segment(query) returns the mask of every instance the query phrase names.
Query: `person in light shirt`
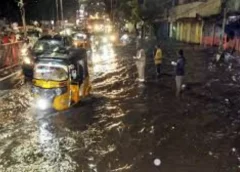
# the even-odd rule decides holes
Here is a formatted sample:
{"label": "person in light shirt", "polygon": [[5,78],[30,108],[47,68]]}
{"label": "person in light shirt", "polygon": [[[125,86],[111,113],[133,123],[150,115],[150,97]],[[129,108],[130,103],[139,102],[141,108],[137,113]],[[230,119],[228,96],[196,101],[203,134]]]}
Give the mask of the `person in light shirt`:
{"label": "person in light shirt", "polygon": [[135,57],[134,55],[134,59],[136,60],[136,65],[138,72],[138,73],[139,79],[138,77],[139,82],[145,82],[145,73],[146,59],[146,55],[145,51],[141,45],[139,45],[137,49],[137,53]]}

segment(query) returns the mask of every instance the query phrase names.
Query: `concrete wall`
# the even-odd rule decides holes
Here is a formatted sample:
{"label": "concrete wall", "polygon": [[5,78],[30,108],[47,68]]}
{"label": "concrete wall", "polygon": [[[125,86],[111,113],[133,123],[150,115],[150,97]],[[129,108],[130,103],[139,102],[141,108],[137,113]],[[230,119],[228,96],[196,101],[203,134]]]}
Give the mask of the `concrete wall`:
{"label": "concrete wall", "polygon": [[232,12],[240,12],[240,0],[228,0],[227,2],[227,6],[230,10]]}
{"label": "concrete wall", "polygon": [[174,21],[183,18],[195,18],[196,16],[196,14],[198,14],[202,16],[209,16],[214,15],[220,13],[221,9],[221,0],[209,0],[206,2],[194,2],[177,6],[171,9],[170,14],[170,21]]}

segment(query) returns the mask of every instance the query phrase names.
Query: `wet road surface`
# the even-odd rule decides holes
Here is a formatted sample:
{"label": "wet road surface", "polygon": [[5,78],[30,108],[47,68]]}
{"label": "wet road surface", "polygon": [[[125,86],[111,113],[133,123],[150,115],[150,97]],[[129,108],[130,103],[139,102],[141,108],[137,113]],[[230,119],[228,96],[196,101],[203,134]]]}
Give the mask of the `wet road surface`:
{"label": "wet road surface", "polygon": [[[209,65],[212,54],[205,50],[197,47],[191,47],[180,43],[166,42],[163,48],[165,56],[163,74],[157,81],[154,75],[155,70],[153,64],[153,60],[149,58],[147,66],[147,81],[144,85],[136,82],[137,75],[135,65],[132,57],[135,52],[134,46],[120,47],[115,49],[116,56],[111,56],[107,59],[95,59],[93,63],[91,73],[93,81],[93,89],[92,96],[78,105],[64,112],[48,114],[37,114],[31,107],[30,85],[26,85],[8,92],[1,97],[0,140],[0,171],[9,172],[15,171],[22,172],[35,171],[46,172],[146,172],[187,172],[236,172],[240,170],[239,141],[239,110],[238,86],[237,81],[231,81],[232,71],[222,73],[213,65]],[[177,99],[173,96],[175,92],[173,69],[168,61],[174,60],[175,52],[178,48],[182,48],[186,51],[187,61],[187,75],[185,79],[188,87],[181,99]]]}

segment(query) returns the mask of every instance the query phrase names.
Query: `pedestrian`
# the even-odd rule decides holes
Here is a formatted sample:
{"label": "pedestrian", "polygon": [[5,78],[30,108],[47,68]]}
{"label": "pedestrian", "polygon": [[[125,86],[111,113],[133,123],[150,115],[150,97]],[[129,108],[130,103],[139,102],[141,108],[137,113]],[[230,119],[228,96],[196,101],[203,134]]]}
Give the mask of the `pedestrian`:
{"label": "pedestrian", "polygon": [[14,32],[10,32],[9,39],[11,43],[15,43],[16,41],[16,36]]}
{"label": "pedestrian", "polygon": [[10,39],[8,34],[9,33],[5,32],[3,37],[2,40],[2,44],[6,44],[10,43]]}
{"label": "pedestrian", "polygon": [[154,48],[156,48],[155,55],[154,53],[154,58],[156,69],[157,77],[159,77],[161,73],[161,67],[163,58],[162,55],[162,51],[160,47],[160,44],[159,44]]}
{"label": "pedestrian", "polygon": [[179,97],[181,92],[183,80],[185,73],[185,68],[186,60],[184,56],[184,53],[182,49],[180,49],[178,53],[178,58],[177,62],[172,62],[172,65],[176,66],[176,78],[175,76],[176,84],[176,96]]}
{"label": "pedestrian", "polygon": [[139,79],[138,77],[139,82],[144,82],[145,80],[145,73],[146,59],[146,55],[145,51],[141,45],[140,44],[138,48],[137,47],[137,52],[136,56],[134,56],[135,61],[136,59],[136,66],[138,71]]}

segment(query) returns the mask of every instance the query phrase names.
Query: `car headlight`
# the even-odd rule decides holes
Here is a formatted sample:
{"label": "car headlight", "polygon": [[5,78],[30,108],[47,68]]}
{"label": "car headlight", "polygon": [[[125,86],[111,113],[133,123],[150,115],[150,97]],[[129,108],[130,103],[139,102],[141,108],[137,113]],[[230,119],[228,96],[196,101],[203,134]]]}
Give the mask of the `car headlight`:
{"label": "car headlight", "polygon": [[42,110],[46,110],[49,106],[49,104],[48,100],[44,99],[38,99],[36,104],[38,109]]}
{"label": "car headlight", "polygon": [[77,47],[78,45],[77,41],[76,43],[75,41],[74,46]]}
{"label": "car headlight", "polygon": [[95,31],[99,30],[99,26],[97,25],[95,25],[94,28]]}

